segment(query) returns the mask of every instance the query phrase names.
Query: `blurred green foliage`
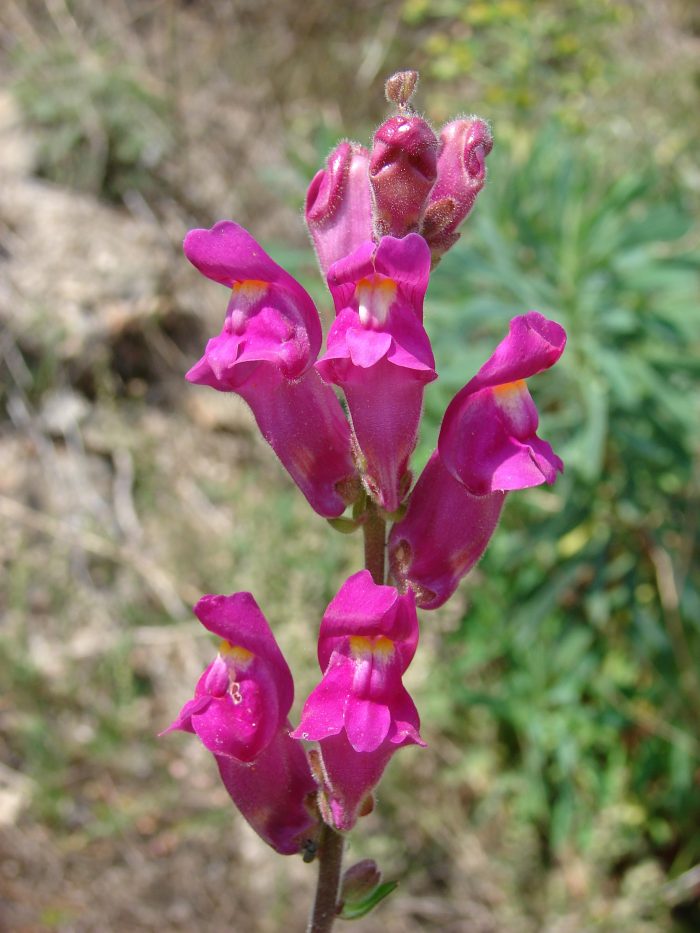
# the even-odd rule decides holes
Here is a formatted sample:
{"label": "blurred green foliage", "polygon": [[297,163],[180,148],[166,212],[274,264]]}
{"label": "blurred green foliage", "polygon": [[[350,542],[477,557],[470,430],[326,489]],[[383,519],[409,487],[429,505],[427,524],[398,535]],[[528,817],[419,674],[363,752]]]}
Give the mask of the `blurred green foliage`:
{"label": "blurred green foliage", "polygon": [[445,646],[440,688],[450,696],[445,708],[455,740],[469,748],[486,709],[498,741],[486,803],[505,795],[518,815],[538,827],[547,857],[571,845],[591,846],[600,813],[612,807],[623,816],[610,868],[650,850],[681,871],[700,859],[700,841],[694,828],[700,818],[700,579],[694,559],[700,511],[698,477],[700,342],[700,258],[690,238],[691,217],[681,192],[665,186],[651,165],[612,179],[594,150],[585,153],[550,127],[523,157],[497,150],[490,163],[488,183],[458,245],[433,274],[427,308],[427,324],[437,356],[440,379],[428,393],[422,459],[432,447],[445,404],[484,361],[514,315],[532,307],[563,323],[570,341],[563,359],[551,372],[530,381],[542,415],[542,433],[565,459],[566,472],[554,488],[510,495],[504,520],[469,590],[470,609]]}
{"label": "blurred green foliage", "polygon": [[402,17],[413,27],[428,27],[424,48],[428,62],[427,77],[448,82],[469,74],[474,97],[490,108],[507,109],[512,118],[537,109],[540,114],[554,112],[575,125],[582,115],[575,110],[593,83],[608,80],[615,63],[608,53],[617,28],[634,14],[626,4],[604,0],[503,0],[499,2],[466,2],[459,0],[405,0]]}
{"label": "blurred green foliage", "polygon": [[[700,575],[696,557],[700,524],[700,261],[689,196],[645,154],[626,172],[613,172],[595,137],[585,146],[556,120],[539,132],[497,145],[489,159],[489,179],[458,243],[432,274],[426,305],[426,324],[436,355],[439,380],[428,387],[421,439],[413,467],[419,471],[434,447],[444,408],[506,335],[509,318],[533,308],[564,324],[569,346],[555,369],[530,381],[542,418],[541,433],[565,459],[566,471],[554,487],[511,494],[500,529],[467,586],[469,605],[463,618],[440,644],[440,677],[431,678],[422,710],[464,753],[464,759],[446,768],[446,781],[463,779],[481,788],[475,814],[477,822],[508,813],[513,826],[530,827],[538,840],[541,869],[573,851],[582,852],[600,882],[654,857],[674,875],[700,861],[700,731]],[[288,250],[283,258],[311,286],[308,260]]]}
{"label": "blurred green foliage", "polygon": [[28,124],[38,130],[37,173],[57,183],[98,194],[118,202],[130,191],[150,195],[158,190],[158,171],[174,144],[173,121],[167,103],[159,93],[149,90],[142,77],[129,65],[118,61],[114,49],[102,41],[79,53],[56,39],[31,52],[19,47],[17,51],[15,93]]}

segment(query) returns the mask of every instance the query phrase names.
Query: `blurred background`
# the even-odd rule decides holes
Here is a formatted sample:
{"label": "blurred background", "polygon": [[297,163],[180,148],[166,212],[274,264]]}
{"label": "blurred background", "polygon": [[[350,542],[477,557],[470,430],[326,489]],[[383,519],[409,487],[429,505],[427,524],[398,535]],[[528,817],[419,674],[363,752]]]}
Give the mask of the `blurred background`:
{"label": "blurred background", "polygon": [[441,378],[429,390],[417,468],[431,451],[445,404],[488,356],[512,316],[534,308],[566,325],[570,344],[560,365],[531,383],[546,437],[567,462],[557,486],[512,495],[491,549],[448,606],[423,618],[422,645],[409,677],[430,748],[404,750],[391,762],[375,811],[354,833],[350,856],[373,856],[401,886],[358,930],[535,933],[692,931],[700,927],[700,579],[696,549],[700,516],[700,235],[691,222],[700,204],[700,12],[693,0],[364,0],[343,4],[317,0],[2,0],[0,27],[0,929],[13,931],[302,930],[316,869],[270,853],[231,809],[209,755],[189,736],[156,737],[186,700],[213,647],[189,610],[201,593],[251,589],[264,609],[296,674],[298,707],[318,675],[313,659],[318,620],[341,580],[361,563],[361,541],[338,535],[311,513],[258,435],[243,402],[186,384],[182,377],[222,321],[226,295],[187,266],[179,246],[186,230],[229,216],[243,224],[310,289],[327,321],[330,304],[303,227],[301,209],[307,182],[340,136],[367,142],[385,114],[383,79],[399,67],[421,70],[417,105],[436,126],[459,112],[491,120],[495,139],[487,183],[459,243],[434,273],[425,310]]}

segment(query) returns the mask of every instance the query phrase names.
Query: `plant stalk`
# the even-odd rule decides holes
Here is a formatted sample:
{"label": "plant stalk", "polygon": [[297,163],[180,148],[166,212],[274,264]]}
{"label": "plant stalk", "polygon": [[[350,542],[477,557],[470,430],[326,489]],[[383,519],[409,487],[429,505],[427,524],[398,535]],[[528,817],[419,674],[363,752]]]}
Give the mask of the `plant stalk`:
{"label": "plant stalk", "polygon": [[319,868],[317,887],[313,908],[306,933],[330,933],[337,915],[344,840],[341,834],[325,823],[321,831],[318,856]]}
{"label": "plant stalk", "polygon": [[380,515],[375,504],[369,501],[363,526],[364,540],[365,565],[372,575],[374,582],[379,585],[384,585],[385,579],[386,521]]}

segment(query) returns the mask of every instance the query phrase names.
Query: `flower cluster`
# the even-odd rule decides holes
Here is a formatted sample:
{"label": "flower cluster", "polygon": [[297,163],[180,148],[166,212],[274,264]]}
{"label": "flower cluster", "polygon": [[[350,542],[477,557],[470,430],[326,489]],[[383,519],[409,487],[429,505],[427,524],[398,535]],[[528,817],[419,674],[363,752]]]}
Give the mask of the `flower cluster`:
{"label": "flower cluster", "polygon": [[323,823],[345,832],[372,806],[372,792],[394,751],[406,745],[423,745],[417,709],[401,681],[418,645],[417,607],[428,611],[443,604],[485,551],[510,492],[554,481],[563,464],[537,432],[538,416],[526,380],[551,367],[564,351],[565,333],[559,325],[534,311],[512,318],[508,334],[445,411],[436,449],[415,483],[411,472],[426,384],[437,378],[431,342],[423,320],[423,303],[431,272],[454,242],[486,179],[485,161],[493,145],[488,125],[474,117],[450,121],[438,135],[409,105],[417,76],[405,71],[388,80],[387,96],[398,109],[375,133],[371,150],[347,140],[339,144],[309,185],[305,217],[336,312],[323,349],[320,319],[312,299],[300,284],[271,259],[249,233],[230,220],[187,234],[184,254],[201,273],[230,290],[224,325],[186,376],[190,381],[241,396],[249,405],[263,435],[314,510],[326,519],[374,534],[375,554],[367,568],[347,578],[331,601],[320,624],[317,653],[322,677],[306,701],[296,729],[288,719],[293,700],[293,678],[263,614],[250,593],[203,597],[194,609],[202,624],[221,639],[218,652],[171,728],[195,733],[217,761],[223,782],[240,811],[264,840],[284,855],[311,848]]}

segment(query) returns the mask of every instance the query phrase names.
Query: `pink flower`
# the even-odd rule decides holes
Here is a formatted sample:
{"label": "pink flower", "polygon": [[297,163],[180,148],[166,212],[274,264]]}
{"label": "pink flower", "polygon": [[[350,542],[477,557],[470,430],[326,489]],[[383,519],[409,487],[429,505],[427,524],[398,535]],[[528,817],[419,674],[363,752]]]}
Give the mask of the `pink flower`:
{"label": "pink flower", "polygon": [[292,676],[265,618],[251,594],[243,592],[228,596],[206,595],[194,606],[197,617],[207,629],[222,638],[217,657],[206,669],[196,685],[194,698],[186,703],[177,718],[165,732],[177,730],[195,733],[216,759],[222,779],[232,799],[244,817],[264,840],[283,855],[298,852],[307,838],[314,833],[315,820],[307,806],[307,798],[317,791],[307,760],[299,744],[290,739],[288,714],[292,704],[294,690]]}
{"label": "pink flower", "polygon": [[242,227],[224,220],[209,230],[192,230],[187,236],[183,247],[188,258],[204,275],[232,289],[222,333],[208,342],[203,358],[187,373],[188,381],[241,395],[251,407],[262,433],[313,508],[322,515],[335,518],[344,511],[355,473],[351,452],[349,427],[335,394],[319,377],[313,367],[322,339],[319,317],[311,298],[297,282],[272,260]]}
{"label": "pink flower", "polygon": [[418,713],[401,679],[415,653],[418,639],[418,627],[413,594],[400,595],[394,587],[376,585],[367,569],[348,578],[328,607],[321,625],[317,656],[324,677],[305,702],[300,725],[292,734],[294,738],[314,740],[320,743],[331,813],[338,829],[349,829],[355,824],[360,806],[378,780],[390,757],[398,747],[407,744],[424,744],[420,738]]}
{"label": "pink flower", "polygon": [[401,114],[384,121],[375,134],[373,147],[370,158],[369,175],[372,191],[374,228],[377,239],[386,235],[402,237],[409,232],[418,230],[425,205],[437,176],[437,155],[438,143],[435,135],[424,119],[418,116]]}
{"label": "pink flower", "polygon": [[370,241],[364,244],[350,256],[336,263],[329,272],[328,281],[335,303],[337,315],[328,335],[328,349],[316,366],[324,379],[341,387],[345,394],[359,451],[360,470],[367,490],[382,508],[389,512],[397,509],[409,485],[408,462],[416,443],[425,384],[436,378],[430,342],[422,324],[423,301],[430,270],[430,254],[424,239],[415,233],[402,238],[384,237],[376,247]]}
{"label": "pink flower", "polygon": [[551,367],[563,353],[567,337],[562,327],[536,311],[511,319],[508,335],[469,383],[457,394],[448,407],[443,420],[438,443],[441,458],[448,471],[473,495],[482,496],[497,491],[507,491],[526,488],[544,483],[552,484],[564,465],[548,443],[537,437],[538,413],[525,383],[526,379]]}
{"label": "pink flower", "polygon": [[562,354],[566,338],[562,328],[535,311],[511,320],[509,334],[475,376],[453,399],[444,416],[437,447],[411,494],[405,517],[392,528],[388,544],[391,572],[400,589],[411,588],[420,607],[427,609],[438,608],[452,595],[460,580],[481,557],[496,527],[507,492],[553,481],[564,466],[547,443],[536,435],[539,416],[523,380],[552,366]]}
{"label": "pink flower", "polygon": [[388,545],[391,574],[400,589],[410,588],[414,592],[417,604],[424,609],[433,609],[442,605],[454,592],[459,582],[480,559],[497,527],[505,497],[504,493],[475,497],[448,472],[441,460],[439,453],[435,451],[421,474],[409,499],[407,512],[403,519],[392,527]]}
{"label": "pink flower", "polygon": [[460,238],[457,229],[469,214],[486,178],[485,159],[492,149],[493,141],[488,125],[477,117],[467,119],[461,118],[447,123],[440,133],[440,146],[437,167],[437,180],[430,194],[430,203],[426,211],[424,232],[435,258],[439,257]]}
{"label": "pink flower", "polygon": [[356,143],[344,141],[339,144],[328,157],[325,169],[321,169],[313,178],[306,196],[305,216],[322,272],[325,276],[333,263],[349,254],[372,236],[371,201],[368,175],[369,153],[365,148]]}

